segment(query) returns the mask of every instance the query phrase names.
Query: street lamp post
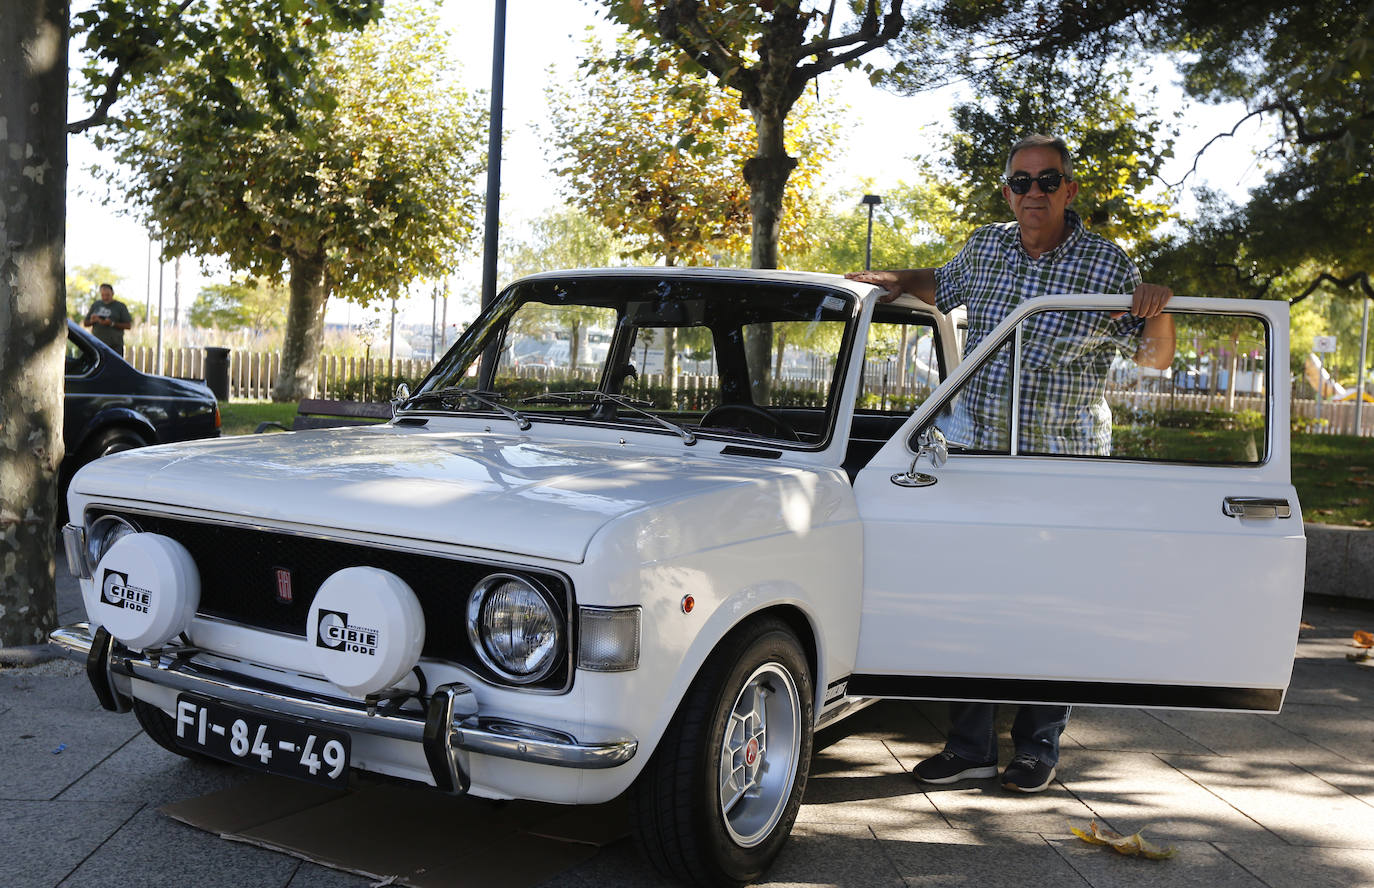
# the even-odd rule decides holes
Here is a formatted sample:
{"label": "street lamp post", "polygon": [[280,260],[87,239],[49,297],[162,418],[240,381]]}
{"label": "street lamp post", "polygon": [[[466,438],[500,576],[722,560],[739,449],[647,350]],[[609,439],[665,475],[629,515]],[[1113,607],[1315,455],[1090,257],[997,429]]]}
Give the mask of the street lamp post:
{"label": "street lamp post", "polygon": [[864,268],[867,270],[871,269],[872,238],[873,226],[873,217],[874,207],[882,203],[881,195],[867,194],[862,197],[862,203],[868,206],[868,219],[865,258]]}

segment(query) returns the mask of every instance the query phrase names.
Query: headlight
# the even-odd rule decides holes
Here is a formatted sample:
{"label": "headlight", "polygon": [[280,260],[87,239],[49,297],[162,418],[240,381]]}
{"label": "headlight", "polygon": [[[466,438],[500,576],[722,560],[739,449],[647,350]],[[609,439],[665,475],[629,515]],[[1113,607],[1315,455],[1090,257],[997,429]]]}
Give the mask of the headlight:
{"label": "headlight", "polygon": [[474,590],[469,600],[467,614],[468,637],[481,660],[505,679],[518,684],[529,684],[548,676],[558,664],[563,644],[561,620],[550,594],[527,579],[509,574],[493,574],[482,580]]}
{"label": "headlight", "polygon": [[111,515],[104,515],[94,521],[87,532],[86,551],[88,570],[93,571],[103,557],[118,539],[133,533],[138,533],[139,529],[122,517]]}

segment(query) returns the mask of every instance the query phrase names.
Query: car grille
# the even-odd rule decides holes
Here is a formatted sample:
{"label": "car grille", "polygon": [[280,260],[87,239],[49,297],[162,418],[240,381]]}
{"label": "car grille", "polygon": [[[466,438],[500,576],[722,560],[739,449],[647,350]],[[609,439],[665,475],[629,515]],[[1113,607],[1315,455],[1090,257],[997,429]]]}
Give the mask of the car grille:
{"label": "car grille", "polygon": [[[481,579],[496,571],[521,574],[536,580],[555,594],[568,645],[574,644],[569,617],[573,607],[568,584],[557,574],[387,549],[340,541],[141,513],[104,510],[87,516],[91,520],[101,514],[118,514],[144,531],[162,534],[180,542],[190,553],[200,574],[201,592],[199,614],[257,628],[307,637],[308,614],[315,592],[331,574],[350,566],[369,566],[388,571],[403,579],[416,594],[426,619],[426,635],[422,656],[458,663],[498,684],[506,683],[479,660],[466,634],[466,609],[471,591]],[[571,678],[567,655],[562,665],[542,681],[520,687],[553,690],[566,689]],[[278,596],[278,572],[290,571],[291,600],[283,601]]]}

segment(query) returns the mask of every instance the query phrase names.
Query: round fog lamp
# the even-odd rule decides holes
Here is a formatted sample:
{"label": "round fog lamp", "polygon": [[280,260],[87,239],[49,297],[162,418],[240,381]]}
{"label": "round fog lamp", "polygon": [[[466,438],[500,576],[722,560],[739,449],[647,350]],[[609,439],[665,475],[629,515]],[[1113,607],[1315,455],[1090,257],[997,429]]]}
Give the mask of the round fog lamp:
{"label": "round fog lamp", "polygon": [[104,556],[117,541],[126,536],[140,531],[128,521],[118,515],[107,514],[98,518],[91,524],[87,533],[87,564],[93,571]]}
{"label": "round fog lamp", "polygon": [[562,644],[560,618],[548,593],[527,579],[509,574],[494,574],[481,581],[474,590],[468,602],[467,627],[469,638],[480,659],[506,680],[519,684],[533,683],[549,675],[557,665]]}

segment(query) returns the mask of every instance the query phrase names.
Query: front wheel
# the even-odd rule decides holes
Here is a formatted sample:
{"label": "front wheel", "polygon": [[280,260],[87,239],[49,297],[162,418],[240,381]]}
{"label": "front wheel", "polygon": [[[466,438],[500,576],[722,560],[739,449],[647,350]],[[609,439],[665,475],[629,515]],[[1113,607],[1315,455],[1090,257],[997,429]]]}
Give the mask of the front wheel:
{"label": "front wheel", "polygon": [[738,629],[713,653],[694,682],[631,793],[633,827],[649,860],[666,876],[706,886],[736,885],[759,878],[782,848],[797,815],[806,782],[812,748],[813,682],[808,661],[794,632],[782,621],[765,619]]}

